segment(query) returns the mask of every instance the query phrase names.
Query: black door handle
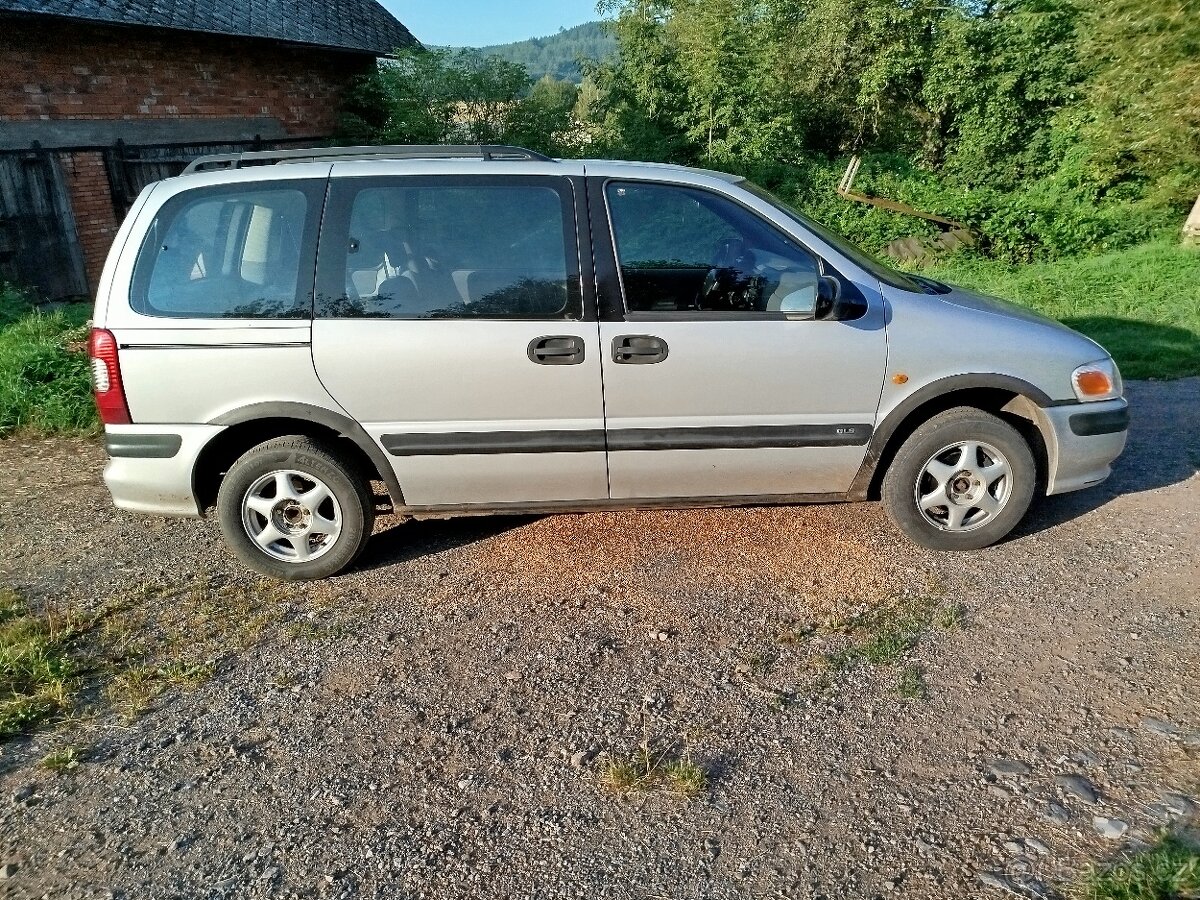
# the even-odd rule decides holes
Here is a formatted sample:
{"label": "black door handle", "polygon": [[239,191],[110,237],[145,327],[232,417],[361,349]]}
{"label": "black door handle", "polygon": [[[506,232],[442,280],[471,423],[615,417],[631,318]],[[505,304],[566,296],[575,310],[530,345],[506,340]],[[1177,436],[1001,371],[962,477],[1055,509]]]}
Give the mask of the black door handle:
{"label": "black door handle", "polygon": [[667,343],[661,338],[648,335],[622,335],[613,339],[613,361],[619,364],[644,365],[660,363],[667,358],[669,350]]}
{"label": "black door handle", "polygon": [[566,336],[549,336],[537,338],[530,342],[527,351],[528,358],[534,363],[542,365],[577,365],[583,363],[585,358],[585,344],[581,337],[568,335]]}

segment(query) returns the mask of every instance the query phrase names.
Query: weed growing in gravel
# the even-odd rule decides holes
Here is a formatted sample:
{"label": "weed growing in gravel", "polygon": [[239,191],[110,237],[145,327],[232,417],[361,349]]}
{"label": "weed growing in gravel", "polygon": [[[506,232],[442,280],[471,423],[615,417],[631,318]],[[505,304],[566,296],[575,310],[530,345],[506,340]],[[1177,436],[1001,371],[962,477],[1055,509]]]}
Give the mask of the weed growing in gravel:
{"label": "weed growing in gravel", "polygon": [[603,788],[617,794],[641,793],[656,790],[663,790],[687,797],[695,797],[702,793],[707,785],[707,774],[703,768],[692,761],[689,754],[673,758],[668,752],[656,753],[642,745],[629,759],[608,759],[601,768],[600,779]]}
{"label": "weed growing in gravel", "polygon": [[1090,870],[1068,893],[1076,900],[1189,900],[1200,897],[1200,848],[1177,837],[1165,837],[1155,846],[1107,868]]}
{"label": "weed growing in gravel", "polygon": [[68,706],[72,685],[78,674],[78,667],[72,653],[72,642],[76,635],[75,625],[71,620],[58,621],[51,614],[35,615],[21,596],[9,588],[0,588],[0,740],[26,732],[39,723],[54,716]]}
{"label": "weed growing in gravel", "polygon": [[179,583],[147,584],[105,600],[86,613],[75,609],[64,615],[51,606],[36,615],[18,593],[0,587],[0,741],[49,722],[71,706],[72,692],[85,689],[123,707],[126,714],[137,715],[170,690],[193,690],[211,678],[222,659],[257,642],[267,628],[283,621],[290,612],[291,590],[265,579],[248,583],[199,578]]}
{"label": "weed growing in gravel", "polygon": [[104,636],[111,677],[106,691],[110,699],[126,706],[128,713],[136,715],[159,697],[173,689],[194,690],[212,677],[220,660],[232,652],[252,646],[269,626],[282,621],[288,612],[289,590],[264,578],[248,585],[200,576],[186,582],[142,585],[115,605],[105,621]]}
{"label": "weed growing in gravel", "polygon": [[926,699],[929,695],[922,668],[915,665],[908,665],[901,671],[897,686],[897,690],[901,697],[908,699]]}
{"label": "weed growing in gravel", "polygon": [[39,764],[41,768],[60,774],[75,770],[80,766],[80,755],[75,747],[67,747],[53,752],[44,757]]}
{"label": "weed growing in gravel", "polygon": [[961,604],[941,605],[931,597],[917,597],[886,605],[846,621],[830,624],[829,631],[847,634],[853,639],[851,645],[826,656],[829,669],[839,671],[864,661],[877,666],[889,665],[898,662],[916,645],[922,634],[935,624],[949,629],[962,621],[965,611]]}

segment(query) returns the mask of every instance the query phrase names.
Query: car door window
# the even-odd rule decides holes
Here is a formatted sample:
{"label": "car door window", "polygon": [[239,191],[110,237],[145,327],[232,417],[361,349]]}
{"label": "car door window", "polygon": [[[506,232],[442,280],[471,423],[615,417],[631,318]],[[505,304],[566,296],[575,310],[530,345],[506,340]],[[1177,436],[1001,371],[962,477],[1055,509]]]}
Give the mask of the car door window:
{"label": "car door window", "polygon": [[811,313],[815,305],[820,269],[818,259],[772,226],[737,203],[711,192],[682,186],[629,182],[610,182],[606,193],[627,312],[702,312],[776,315]]}
{"label": "car door window", "polygon": [[580,296],[573,210],[567,189],[546,179],[413,178],[355,187],[339,201],[341,222],[335,214],[323,241],[338,252],[322,258],[322,288],[318,316],[405,319],[480,318],[511,319],[566,318],[579,315]]}

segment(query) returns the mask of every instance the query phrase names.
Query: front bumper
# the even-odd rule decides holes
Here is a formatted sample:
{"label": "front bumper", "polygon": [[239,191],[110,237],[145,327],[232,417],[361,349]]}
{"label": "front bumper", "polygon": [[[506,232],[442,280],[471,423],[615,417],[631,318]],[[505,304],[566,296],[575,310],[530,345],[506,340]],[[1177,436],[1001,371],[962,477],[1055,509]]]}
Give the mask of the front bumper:
{"label": "front bumper", "polygon": [[118,508],[152,515],[195,517],[202,515],[195,496],[193,474],[199,453],[216,434],[224,430],[222,426],[192,425],[130,425],[106,427],[105,436],[110,459],[104,470],[104,480]]}
{"label": "front bumper", "polygon": [[1045,421],[1041,430],[1046,440],[1048,461],[1047,495],[1061,494],[1090,487],[1103,481],[1111,474],[1111,465],[1125,449],[1128,431],[1129,415],[1127,402],[1123,398],[1109,401],[1067,404],[1040,409]]}

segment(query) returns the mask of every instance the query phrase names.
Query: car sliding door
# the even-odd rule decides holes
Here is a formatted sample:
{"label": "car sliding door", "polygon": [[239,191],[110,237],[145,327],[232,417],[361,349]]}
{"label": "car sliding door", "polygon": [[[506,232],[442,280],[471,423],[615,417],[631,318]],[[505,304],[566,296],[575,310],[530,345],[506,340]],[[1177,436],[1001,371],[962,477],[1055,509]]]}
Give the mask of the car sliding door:
{"label": "car sliding door", "polygon": [[602,499],[608,496],[597,322],[585,320],[577,226],[575,190],[571,178],[553,175],[340,177],[335,169],[321,242],[313,350],[317,372],[329,393],[385,448],[409,507],[499,506]]}

